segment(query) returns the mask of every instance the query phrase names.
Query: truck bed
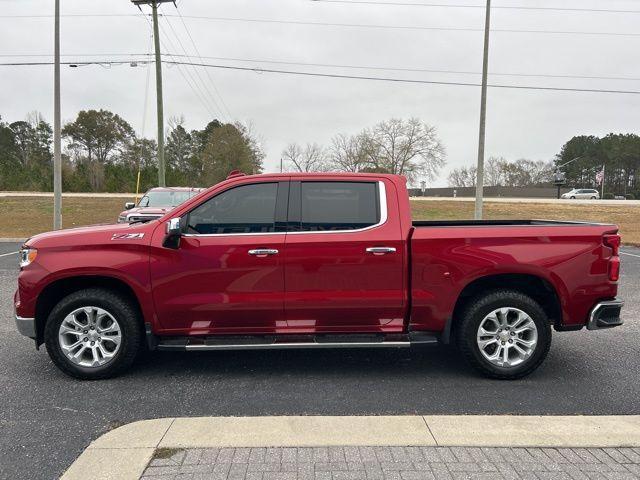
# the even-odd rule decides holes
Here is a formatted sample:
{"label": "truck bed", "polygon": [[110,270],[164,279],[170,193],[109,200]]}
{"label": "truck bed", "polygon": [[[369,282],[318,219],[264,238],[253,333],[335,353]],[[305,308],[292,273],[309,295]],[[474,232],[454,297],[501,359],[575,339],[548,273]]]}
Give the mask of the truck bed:
{"label": "truck bed", "polygon": [[563,221],[547,220],[529,219],[525,220],[515,219],[500,219],[498,220],[444,220],[422,221],[413,221],[412,225],[417,228],[424,227],[454,227],[477,226],[550,226],[556,225],[560,226],[564,225],[568,226],[585,225],[602,225],[597,223],[574,221]]}
{"label": "truck bed", "polygon": [[468,286],[481,279],[492,279],[490,289],[509,288],[522,281],[527,285],[539,283],[544,297],[557,294],[564,299],[563,312],[553,319],[565,326],[584,325],[594,302],[615,297],[617,289],[616,283],[608,281],[608,267],[611,250],[603,244],[603,235],[617,233],[617,226],[583,222],[515,219],[517,220],[481,220],[415,221],[410,235],[412,312],[410,327],[412,331],[443,331],[458,300]]}

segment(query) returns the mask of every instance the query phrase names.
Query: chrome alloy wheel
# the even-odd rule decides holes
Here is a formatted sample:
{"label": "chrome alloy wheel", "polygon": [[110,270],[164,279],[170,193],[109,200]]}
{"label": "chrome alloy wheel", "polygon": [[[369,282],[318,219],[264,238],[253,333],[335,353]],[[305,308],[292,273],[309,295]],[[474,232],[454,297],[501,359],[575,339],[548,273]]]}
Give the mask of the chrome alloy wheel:
{"label": "chrome alloy wheel", "polygon": [[59,345],[68,359],[75,364],[84,367],[97,367],[105,365],[113,359],[120,347],[122,340],[122,334],[120,326],[113,316],[104,309],[93,306],[85,306],[77,309],[68,314],[61,323],[58,334]]}
{"label": "chrome alloy wheel", "polygon": [[509,307],[494,310],[484,317],[479,326],[477,334],[477,344],[482,355],[493,364],[500,367],[514,367],[522,363],[534,353],[538,340],[538,331],[535,323],[529,315],[520,309]]}

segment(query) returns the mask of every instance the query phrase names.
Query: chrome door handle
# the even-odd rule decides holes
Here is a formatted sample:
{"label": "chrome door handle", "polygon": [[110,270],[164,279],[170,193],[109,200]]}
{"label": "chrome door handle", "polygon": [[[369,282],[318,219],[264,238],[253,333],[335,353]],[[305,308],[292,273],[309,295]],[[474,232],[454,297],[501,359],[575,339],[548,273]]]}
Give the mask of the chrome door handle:
{"label": "chrome door handle", "polygon": [[371,247],[366,249],[366,253],[371,253],[375,255],[382,255],[390,253],[394,253],[396,252],[396,248],[390,247]]}
{"label": "chrome door handle", "polygon": [[253,249],[248,251],[248,254],[251,255],[261,257],[278,254],[280,252],[276,249]]}

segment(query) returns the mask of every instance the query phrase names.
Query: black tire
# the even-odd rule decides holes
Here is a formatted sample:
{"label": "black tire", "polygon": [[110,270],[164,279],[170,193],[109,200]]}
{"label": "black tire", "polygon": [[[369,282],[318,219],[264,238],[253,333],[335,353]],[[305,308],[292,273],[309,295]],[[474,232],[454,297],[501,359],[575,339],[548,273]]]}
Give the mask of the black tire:
{"label": "black tire", "polygon": [[576,197],[575,196],[571,196],[570,199],[576,199]]}
{"label": "black tire", "polygon": [[[539,367],[546,357],[550,349],[552,336],[550,323],[542,307],[530,297],[517,291],[507,290],[495,290],[475,297],[467,302],[456,324],[455,336],[458,347],[468,363],[481,373],[491,378],[508,380],[521,378],[530,374]],[[483,356],[477,342],[477,333],[482,321],[488,314],[497,309],[504,307],[512,307],[521,310],[530,316],[537,329],[537,343],[532,354],[518,365],[510,367],[504,366],[498,366],[492,363]]]}
{"label": "black tire", "polygon": [[594,195],[593,197],[592,195],[591,200],[596,200],[597,199]]}
{"label": "black tire", "polygon": [[[109,378],[115,376],[130,367],[141,349],[143,336],[137,308],[125,297],[111,290],[96,288],[91,288],[74,292],[61,300],[52,310],[49,315],[45,326],[44,337],[48,354],[55,365],[66,374],[73,377],[86,380],[93,380]],[[117,321],[122,335],[120,346],[114,357],[104,365],[92,367],[86,367],[74,363],[64,354],[58,339],[58,333],[61,325],[67,315],[75,310],[85,306],[93,306],[101,308],[110,313]]]}

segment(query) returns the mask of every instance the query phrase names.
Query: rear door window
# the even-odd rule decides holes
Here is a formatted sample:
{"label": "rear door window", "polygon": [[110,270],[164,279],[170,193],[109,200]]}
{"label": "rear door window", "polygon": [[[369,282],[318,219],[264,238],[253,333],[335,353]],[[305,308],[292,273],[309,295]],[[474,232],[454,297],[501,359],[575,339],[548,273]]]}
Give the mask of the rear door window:
{"label": "rear door window", "polygon": [[377,182],[300,182],[299,187],[300,203],[299,224],[294,217],[293,230],[313,232],[355,230],[373,226],[380,222],[379,186]]}

